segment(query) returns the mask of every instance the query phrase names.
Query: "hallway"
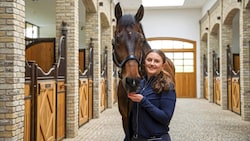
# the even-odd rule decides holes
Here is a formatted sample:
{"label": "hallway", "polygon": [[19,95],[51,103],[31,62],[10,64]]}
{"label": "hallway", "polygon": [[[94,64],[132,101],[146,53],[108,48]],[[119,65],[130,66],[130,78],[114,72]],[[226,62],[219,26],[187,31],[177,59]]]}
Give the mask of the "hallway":
{"label": "hallway", "polygon": [[[175,113],[173,117],[172,121],[170,125],[170,134],[173,141],[250,141],[250,121],[243,121],[240,116],[230,111],[226,110],[222,110],[221,107],[213,103],[209,103],[207,100],[201,99],[177,99],[177,103]],[[78,136],[74,138],[69,139],[65,139],[62,141],[122,141],[124,136],[122,129],[121,117],[118,111],[117,105],[116,103],[112,109],[108,109],[101,113],[100,118],[90,120],[87,124],[82,126],[79,130]]]}

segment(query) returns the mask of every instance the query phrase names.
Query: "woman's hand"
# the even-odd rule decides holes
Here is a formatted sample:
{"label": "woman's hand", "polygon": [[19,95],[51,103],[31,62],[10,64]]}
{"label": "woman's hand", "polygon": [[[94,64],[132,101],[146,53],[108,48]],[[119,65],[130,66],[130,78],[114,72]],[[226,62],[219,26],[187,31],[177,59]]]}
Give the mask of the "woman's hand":
{"label": "woman's hand", "polygon": [[133,93],[128,93],[128,97],[134,102],[138,102],[138,103],[142,100],[143,96],[141,94]]}

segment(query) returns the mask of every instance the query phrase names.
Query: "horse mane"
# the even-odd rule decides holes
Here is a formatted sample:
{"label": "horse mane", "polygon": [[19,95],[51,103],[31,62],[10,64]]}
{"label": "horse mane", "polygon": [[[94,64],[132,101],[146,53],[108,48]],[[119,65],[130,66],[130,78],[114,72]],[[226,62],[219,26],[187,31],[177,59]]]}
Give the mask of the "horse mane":
{"label": "horse mane", "polygon": [[144,48],[144,52],[146,55],[147,51],[148,51],[152,48],[151,47],[148,42],[145,35],[142,24],[140,23],[139,22],[139,26],[141,30],[144,40],[145,38],[143,48]]}

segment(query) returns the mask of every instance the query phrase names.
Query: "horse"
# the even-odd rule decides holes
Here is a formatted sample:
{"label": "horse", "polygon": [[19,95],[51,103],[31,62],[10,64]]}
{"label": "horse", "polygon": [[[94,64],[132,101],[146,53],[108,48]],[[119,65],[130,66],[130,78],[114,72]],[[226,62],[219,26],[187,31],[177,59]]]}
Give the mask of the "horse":
{"label": "horse", "polygon": [[[123,15],[121,7],[119,2],[115,5],[115,9],[116,27],[114,33],[114,38],[112,42],[113,49],[112,54],[114,64],[119,68],[120,68],[119,75],[120,80],[119,81],[117,90],[118,104],[118,108],[122,118],[123,129],[128,140],[132,137],[129,120],[131,108],[132,108],[132,101],[128,100],[127,94],[131,92],[135,92],[139,85],[141,78],[145,73],[144,62],[143,62],[145,55],[151,48],[149,44],[146,39],[142,26],[141,21],[144,15],[144,8],[141,4],[135,15],[127,14]],[[169,74],[174,83],[175,68],[173,63],[170,59],[166,57],[166,62],[164,65],[164,70]]]}

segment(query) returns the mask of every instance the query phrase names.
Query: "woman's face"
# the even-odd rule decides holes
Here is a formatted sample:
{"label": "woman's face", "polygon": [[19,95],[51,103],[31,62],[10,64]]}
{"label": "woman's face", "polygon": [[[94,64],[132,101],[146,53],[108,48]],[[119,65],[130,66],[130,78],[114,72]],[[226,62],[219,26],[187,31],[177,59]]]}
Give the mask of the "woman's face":
{"label": "woman's face", "polygon": [[160,73],[163,67],[163,61],[161,57],[158,53],[154,52],[152,52],[148,54],[145,60],[145,66],[148,77],[149,79],[151,76],[155,76]]}

